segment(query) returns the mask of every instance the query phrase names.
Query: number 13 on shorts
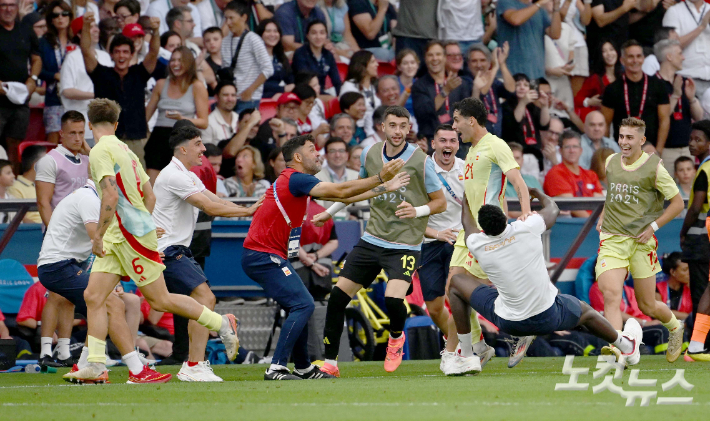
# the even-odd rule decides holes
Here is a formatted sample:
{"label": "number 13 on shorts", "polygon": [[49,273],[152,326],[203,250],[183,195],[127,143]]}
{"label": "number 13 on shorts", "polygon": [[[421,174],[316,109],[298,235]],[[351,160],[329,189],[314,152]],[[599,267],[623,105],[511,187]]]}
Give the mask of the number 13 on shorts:
{"label": "number 13 on shorts", "polygon": [[415,269],[414,268],[416,262],[416,258],[413,256],[403,255],[401,258],[403,266],[403,269],[411,271]]}

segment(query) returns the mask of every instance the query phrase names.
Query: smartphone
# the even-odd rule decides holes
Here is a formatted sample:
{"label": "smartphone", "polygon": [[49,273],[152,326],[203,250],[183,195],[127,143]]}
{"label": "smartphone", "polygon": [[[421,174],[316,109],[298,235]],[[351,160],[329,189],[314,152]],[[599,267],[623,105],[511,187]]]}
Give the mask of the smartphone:
{"label": "smartphone", "polygon": [[166,110],[166,116],[176,115],[178,112],[175,110]]}
{"label": "smartphone", "polygon": [[537,91],[539,87],[539,82],[536,80],[531,80],[529,84],[530,90],[535,90]]}

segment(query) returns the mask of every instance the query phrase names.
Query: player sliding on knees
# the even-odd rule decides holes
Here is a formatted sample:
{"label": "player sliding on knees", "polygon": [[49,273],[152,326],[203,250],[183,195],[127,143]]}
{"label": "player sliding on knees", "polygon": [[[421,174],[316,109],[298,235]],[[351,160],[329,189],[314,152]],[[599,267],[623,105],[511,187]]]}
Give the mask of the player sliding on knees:
{"label": "player sliding on knees", "polygon": [[615,345],[632,359],[640,359],[639,349],[642,337],[641,326],[633,319],[629,320],[623,333],[619,333],[604,317],[587,304],[572,296],[558,293],[557,288],[551,283],[543,254],[542,234],[554,225],[559,209],[551,199],[536,189],[530,189],[530,195],[540,201],[543,207],[541,211],[530,216],[524,221],[518,220],[508,225],[506,216],[498,206],[484,205],[479,209],[476,220],[464,209],[463,225],[467,236],[466,245],[487,275],[493,287],[460,275],[453,276],[449,292],[449,299],[459,335],[462,356],[475,361],[479,358],[474,355],[471,342],[465,338],[470,330],[469,312],[471,307],[497,326],[500,330],[518,338],[516,346],[509,359],[508,367],[512,368],[522,360],[528,347],[537,335],[542,335],[583,326],[596,336]]}
{"label": "player sliding on knees", "polygon": [[[634,279],[634,288],[639,308],[646,315],[661,322],[670,331],[666,360],[673,363],[681,354],[683,338],[683,326],[665,303],[656,300],[656,274],[662,270],[657,257],[658,241],[653,233],[679,215],[685,206],[675,182],[666,170],[658,154],[649,155],[641,149],[645,141],[645,124],[642,120],[631,117],[622,120],[619,129],[619,144],[622,152],[609,156],[605,165],[609,187],[603,211],[597,225],[600,235],[599,253],[596,266],[596,274],[604,299],[604,315],[616,329],[620,329],[622,325],[622,314],[620,308],[624,281],[630,271]],[[613,346],[602,348],[601,354],[614,354],[618,357],[624,352]],[[632,365],[639,361],[634,358],[627,358],[627,364]],[[664,211],[664,197],[672,203]]]}
{"label": "player sliding on knees", "polygon": [[[383,118],[382,129],[386,136],[385,141],[366,148],[361,155],[360,178],[366,178],[378,173],[393,160],[402,159],[406,162],[404,168],[411,177],[409,185],[399,191],[378,196],[373,199],[370,207],[371,217],[367,225],[366,232],[348,256],[337,283],[330,294],[325,322],[324,338],[325,348],[325,362],[321,370],[339,378],[337,359],[344,320],[345,309],[354,295],[362,288],[368,288],[383,268],[389,277],[385,293],[385,303],[390,318],[388,347],[384,367],[387,372],[394,372],[402,362],[402,348],[405,340],[404,325],[407,315],[404,299],[411,284],[413,273],[418,266],[422,242],[430,214],[437,214],[446,210],[446,200],[432,160],[419,148],[405,141],[410,129],[410,115],[404,107],[392,106],[386,109]],[[325,212],[315,216],[314,223],[322,223],[343,208],[341,204],[334,204]]]}
{"label": "player sliding on knees", "polygon": [[[246,208],[221,199],[206,189],[198,177],[188,169],[202,164],[201,157],[205,149],[201,139],[201,131],[192,125],[173,130],[168,143],[175,153],[170,163],[161,171],[156,180],[154,188],[156,201],[153,217],[156,225],[165,229],[165,233],[158,241],[158,250],[164,253],[163,261],[166,267],[163,273],[168,291],[192,297],[199,303],[213,311],[216,301],[203,271],[193,257],[189,248],[195,228],[197,216],[195,207],[211,216],[234,217],[252,216],[261,203],[262,198],[253,206]],[[209,330],[193,320],[189,322],[190,351],[188,361],[183,363],[177,378],[183,381],[221,382],[223,380],[214,374],[208,361],[204,361],[206,345],[209,337]]]}
{"label": "player sliding on knees", "polygon": [[[91,381],[106,376],[105,340],[108,327],[106,301],[122,276],[129,276],[137,285],[153,309],[157,311],[173,313],[193,320],[213,331],[218,331],[224,343],[229,360],[235,360],[238,351],[237,320],[233,315],[221,316],[193,299],[182,295],[168,293],[162,273],[165,268],[159,256],[156,229],[151,213],[155,205],[155,197],[148,177],[135,154],[115,136],[121,106],[113,101],[105,99],[95,99],[88,106],[89,126],[97,143],[90,153],[90,167],[92,177],[97,184],[101,203],[98,227],[91,241],[93,250],[96,257],[84,296],[86,300],[88,329],[87,345],[89,350],[88,365],[75,372],[68,373],[64,377],[71,381]],[[144,366],[141,372],[129,370],[129,383],[154,383],[167,381],[164,376]]]}
{"label": "player sliding on knees", "polygon": [[[88,180],[86,185],[65,197],[54,210],[44,238],[38,261],[38,276],[41,283],[51,292],[55,293],[71,302],[75,306],[72,312],[87,316],[87,307],[84,297],[84,292],[89,282],[89,273],[84,264],[91,254],[92,247],[91,240],[97,229],[100,210],[100,200],[93,181]],[[144,368],[139,355],[133,347],[133,338],[125,317],[125,307],[118,295],[111,293],[106,300],[109,334],[122,355],[123,361],[132,372],[141,372]],[[88,347],[84,346],[78,363],[73,365],[71,372],[76,372],[88,366]],[[91,379],[83,379],[71,378],[67,380],[83,383],[108,383],[108,372],[104,371],[101,376]],[[171,374],[160,374],[148,368],[153,379],[167,381],[171,378]]]}
{"label": "player sliding on knees", "polygon": [[[333,378],[331,374],[322,371],[316,366],[311,364],[308,353],[308,322],[315,308],[313,298],[289,261],[298,256],[301,229],[311,197],[348,203],[364,200],[404,187],[409,181],[409,176],[401,171],[405,164],[402,159],[394,159],[370,174],[368,178],[338,183],[321,182],[315,175],[322,169],[312,135],[302,135],[294,138],[285,143],[282,149],[287,168],[279,176],[267,191],[263,204],[255,214],[245,241],[242,262],[243,271],[263,288],[264,292],[288,312],[288,316],[283,323],[271,364],[264,376],[264,380],[293,380]],[[295,368],[293,374],[288,370],[287,365],[292,352]]]}

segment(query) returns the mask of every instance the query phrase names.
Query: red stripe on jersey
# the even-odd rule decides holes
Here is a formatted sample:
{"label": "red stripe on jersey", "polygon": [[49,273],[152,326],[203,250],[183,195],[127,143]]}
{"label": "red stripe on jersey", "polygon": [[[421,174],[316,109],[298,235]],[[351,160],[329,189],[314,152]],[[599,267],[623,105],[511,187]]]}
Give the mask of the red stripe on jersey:
{"label": "red stripe on jersey", "polygon": [[121,176],[119,171],[116,175],[117,184],[125,199],[132,205],[132,203],[127,193],[126,192],[124,184]]}
{"label": "red stripe on jersey", "polygon": [[504,194],[504,187],[505,189],[507,179],[505,174],[502,174],[502,181],[501,186],[499,192],[498,199],[498,201],[499,203],[501,198]]}
{"label": "red stripe on jersey", "polygon": [[157,263],[163,264],[158,251],[151,250],[141,244],[123,225],[120,217],[116,211],[116,215],[119,227],[122,233],[131,247],[138,253],[144,257]]}

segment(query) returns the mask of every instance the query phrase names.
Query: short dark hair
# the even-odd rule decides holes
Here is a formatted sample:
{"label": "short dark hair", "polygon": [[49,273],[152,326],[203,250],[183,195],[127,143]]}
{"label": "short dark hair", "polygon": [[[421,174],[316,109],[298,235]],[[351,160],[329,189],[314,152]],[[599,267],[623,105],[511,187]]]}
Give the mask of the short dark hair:
{"label": "short dark hair", "polygon": [[674,172],[677,171],[678,166],[680,163],[687,162],[691,163],[693,166],[694,168],[694,160],[691,158],[687,156],[681,156],[675,160],[674,163]]}
{"label": "short dark hair", "polygon": [[478,98],[468,97],[454,104],[453,112],[458,111],[461,116],[467,118],[472,117],[476,120],[478,124],[485,127],[485,125],[487,120],[488,112],[483,102]]}
{"label": "short dark hair", "polygon": [[304,83],[295,86],[292,91],[301,101],[312,98],[316,98],[317,94],[313,88],[306,83]]}
{"label": "short dark hair", "polygon": [[201,136],[201,131],[193,126],[185,126],[177,129],[172,130],[169,139],[169,146],[173,151],[186,142]]}
{"label": "short dark hair", "polygon": [[703,132],[707,142],[710,142],[710,120],[704,119],[706,120],[695,121],[697,122],[692,123],[691,128],[691,130],[698,130],[702,132]]}
{"label": "short dark hair", "polygon": [[669,39],[671,31],[675,31],[674,27],[667,26],[663,26],[660,28],[656,28],[654,36],[654,45],[660,41],[664,40]]}
{"label": "short dark hair", "polygon": [[128,9],[131,15],[140,14],[141,8],[140,3],[136,0],[121,0],[115,4],[114,9],[114,13],[117,13],[117,11],[120,7],[124,7]]}
{"label": "short dark hair", "polygon": [[401,106],[390,106],[386,108],[383,117],[384,122],[390,114],[396,117],[403,118],[411,119],[411,116],[407,109]]}
{"label": "short dark hair", "polygon": [[213,33],[217,33],[221,35],[219,36],[222,36],[222,32],[220,28],[216,26],[212,26],[204,30],[202,34],[204,38],[207,35],[205,34]]}
{"label": "short dark hair", "polygon": [[282,146],[282,150],[285,162],[289,162],[293,160],[293,155],[302,147],[309,141],[314,143],[314,139],[312,135],[308,134],[297,136],[289,140]]}
{"label": "short dark hair", "polygon": [[206,143],[205,145],[204,143],[205,149],[205,153],[204,151],[203,155],[208,158],[216,156],[220,156],[222,155],[222,151],[217,145],[210,143]]}
{"label": "short dark hair", "polygon": [[35,163],[45,154],[47,150],[45,146],[39,145],[33,145],[24,149],[21,156],[21,173],[23,174],[29,171],[33,168]]}
{"label": "short dark hair", "polygon": [[1,172],[3,168],[7,166],[11,166],[12,168],[12,164],[9,160],[1,159],[0,160],[0,170]]}
{"label": "short dark hair", "polygon": [[326,34],[327,32],[327,26],[325,22],[319,19],[316,19],[312,20],[307,24],[305,34],[308,34],[312,26],[319,24],[324,26],[326,29]]}
{"label": "short dark hair", "polygon": [[232,87],[236,90],[236,85],[231,81],[220,81],[215,88],[214,93],[215,91],[215,96],[218,96],[223,88],[231,86]]}
{"label": "short dark hair", "polygon": [[69,121],[72,122],[81,122],[85,123],[86,120],[83,114],[79,112],[74,110],[69,110],[71,111],[67,111],[62,115],[61,120],[61,125],[63,125]]}
{"label": "short dark hair", "polygon": [[114,51],[114,49],[122,45],[126,45],[130,47],[129,48],[132,55],[135,51],[135,47],[133,42],[130,38],[120,33],[115,35],[113,39],[110,44],[109,51],[112,54]]}
{"label": "short dark hair", "polygon": [[328,147],[332,144],[338,143],[342,143],[346,148],[346,150],[348,146],[347,144],[342,138],[335,136],[329,138],[326,142],[324,146],[324,149],[327,154],[328,150]]}
{"label": "short dark hair", "polygon": [[182,21],[184,18],[184,13],[191,12],[190,8],[186,6],[180,6],[176,7],[172,7],[167,14],[165,19],[167,27],[172,31],[175,21]]}
{"label": "short dark hair", "polygon": [[347,92],[341,96],[339,102],[340,108],[344,113],[348,109],[352,107],[360,98],[364,99],[364,95],[358,92]]}
{"label": "short dark hair", "polygon": [[307,71],[299,71],[294,77],[294,82],[297,86],[303,84],[304,84],[308,85],[313,78],[318,76],[315,72]]}
{"label": "short dark hair", "polygon": [[381,105],[374,110],[373,113],[372,117],[373,127],[374,128],[380,125],[384,120],[384,115],[387,108],[387,106]]}
{"label": "short dark hair", "polygon": [[624,55],[627,49],[632,47],[637,46],[643,49],[643,46],[637,41],[633,39],[629,39],[623,43],[621,47],[621,51],[622,55]]}
{"label": "short dark hair", "polygon": [[250,9],[249,2],[237,0],[235,1],[231,1],[225,6],[224,12],[229,10],[234,12],[241,16],[248,14]]}
{"label": "short dark hair", "polygon": [[550,86],[550,82],[545,78],[543,77],[539,77],[541,78],[537,78],[536,81],[538,86],[541,85],[546,85]]}
{"label": "short dark hair", "polygon": [[670,276],[671,270],[676,269],[681,262],[683,262],[682,253],[676,251],[669,254],[662,259],[662,270],[665,274]]}
{"label": "short dark hair", "polygon": [[252,114],[256,111],[256,108],[249,108],[242,110],[238,115],[238,122],[241,122],[246,116],[250,116]]}
{"label": "short dark hair", "polygon": [[168,30],[160,36],[160,46],[164,48],[167,44],[168,41],[170,37],[175,36],[176,36],[182,39],[182,37],[177,32],[172,30]]}
{"label": "short dark hair", "polygon": [[563,132],[559,137],[559,146],[561,147],[564,145],[564,141],[571,139],[577,139],[581,147],[581,135],[577,132],[573,130],[569,129],[567,129],[563,131]]}
{"label": "short dark hair", "polygon": [[522,73],[515,73],[517,74],[513,75],[514,82],[525,81],[529,83],[530,83],[530,79],[529,78],[526,74]]}
{"label": "short dark hair", "polygon": [[478,223],[483,231],[485,233],[490,236],[497,236],[505,231],[507,224],[507,218],[502,209],[496,205],[486,204],[479,209],[478,216]]}
{"label": "short dark hair", "polygon": [[452,125],[448,124],[439,124],[435,130],[434,135],[435,137],[437,133],[442,130],[447,131],[454,131]]}

